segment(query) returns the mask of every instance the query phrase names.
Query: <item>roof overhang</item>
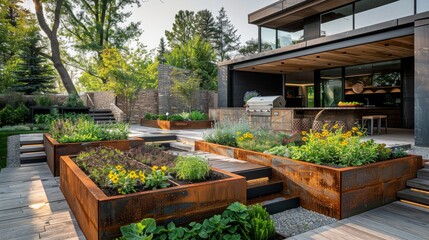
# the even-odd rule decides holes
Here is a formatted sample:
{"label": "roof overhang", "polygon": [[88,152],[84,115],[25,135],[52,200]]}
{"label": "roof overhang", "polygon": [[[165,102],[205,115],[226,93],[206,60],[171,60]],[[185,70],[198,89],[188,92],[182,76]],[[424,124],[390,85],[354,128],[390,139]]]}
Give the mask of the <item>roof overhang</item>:
{"label": "roof overhang", "polygon": [[281,28],[286,25],[294,22],[302,20],[306,18],[341,6],[356,1],[354,0],[282,0],[263,8],[249,14],[248,17],[248,22],[255,25],[273,28]]}

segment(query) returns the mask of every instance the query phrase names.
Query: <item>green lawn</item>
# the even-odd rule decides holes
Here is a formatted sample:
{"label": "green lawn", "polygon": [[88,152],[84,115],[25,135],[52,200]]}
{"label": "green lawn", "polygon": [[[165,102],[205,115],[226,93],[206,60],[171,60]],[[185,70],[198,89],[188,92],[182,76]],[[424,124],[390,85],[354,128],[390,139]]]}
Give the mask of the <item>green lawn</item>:
{"label": "green lawn", "polygon": [[39,130],[34,130],[32,131],[0,131],[0,169],[6,167],[7,163],[7,140],[8,136],[20,134],[34,133],[38,133],[45,132],[47,131]]}

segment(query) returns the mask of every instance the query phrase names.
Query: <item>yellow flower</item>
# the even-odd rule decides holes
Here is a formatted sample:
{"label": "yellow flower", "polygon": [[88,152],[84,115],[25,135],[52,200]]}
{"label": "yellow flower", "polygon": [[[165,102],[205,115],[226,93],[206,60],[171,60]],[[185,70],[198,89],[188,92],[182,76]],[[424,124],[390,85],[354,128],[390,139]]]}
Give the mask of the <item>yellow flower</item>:
{"label": "yellow flower", "polygon": [[119,172],[122,168],[122,166],[121,165],[117,165],[116,168]]}
{"label": "yellow flower", "polygon": [[248,138],[252,139],[253,138],[255,137],[253,135],[249,133]]}
{"label": "yellow flower", "polygon": [[319,138],[317,139],[321,138],[321,134],[319,133],[315,133],[314,137],[315,135],[315,138]]}
{"label": "yellow flower", "polygon": [[123,175],[127,174],[126,173],[126,170],[124,168],[120,173]]}
{"label": "yellow flower", "polygon": [[236,132],[237,135],[241,135],[241,132]]}
{"label": "yellow flower", "polygon": [[331,128],[336,129],[340,128],[339,127],[339,126],[340,125],[336,124]]}
{"label": "yellow flower", "polygon": [[145,182],[145,178],[147,178],[143,175],[144,176],[140,176],[140,180],[143,184]]}
{"label": "yellow flower", "polygon": [[308,139],[307,137],[303,137],[302,140],[303,141],[305,142],[309,140]]}
{"label": "yellow flower", "polygon": [[131,171],[130,170],[129,177],[133,179],[137,179],[138,177],[138,175],[134,172],[136,171]]}
{"label": "yellow flower", "polygon": [[306,131],[302,131],[301,133],[302,135],[306,135],[308,133]]}
{"label": "yellow flower", "polygon": [[326,122],[323,126],[323,129],[326,129],[327,128],[329,124],[327,123]]}
{"label": "yellow flower", "polygon": [[353,132],[357,132],[359,129],[357,127],[353,127],[352,130]]}
{"label": "yellow flower", "polygon": [[116,176],[111,179],[111,180],[113,184],[116,184],[118,182],[119,178]]}
{"label": "yellow flower", "polygon": [[111,179],[115,176],[116,176],[116,175],[112,173],[112,170],[111,173],[108,174],[108,178]]}
{"label": "yellow flower", "polygon": [[162,171],[166,171],[167,169],[167,167],[166,166],[162,166],[161,169]]}
{"label": "yellow flower", "polygon": [[154,171],[158,170],[159,167],[155,165],[155,166],[152,167],[153,172]]}
{"label": "yellow flower", "polygon": [[143,171],[140,170],[139,172],[139,176],[142,177],[144,177],[145,176]]}
{"label": "yellow flower", "polygon": [[243,137],[239,137],[238,139],[239,141],[243,141],[245,139]]}
{"label": "yellow flower", "polygon": [[359,131],[355,133],[359,136],[363,136],[363,133]]}
{"label": "yellow flower", "polygon": [[324,130],[322,133],[322,136],[326,136],[325,137],[329,135],[329,131],[328,130]]}
{"label": "yellow flower", "polygon": [[347,140],[343,140],[345,141],[340,142],[341,147],[342,146],[346,146],[348,144]]}

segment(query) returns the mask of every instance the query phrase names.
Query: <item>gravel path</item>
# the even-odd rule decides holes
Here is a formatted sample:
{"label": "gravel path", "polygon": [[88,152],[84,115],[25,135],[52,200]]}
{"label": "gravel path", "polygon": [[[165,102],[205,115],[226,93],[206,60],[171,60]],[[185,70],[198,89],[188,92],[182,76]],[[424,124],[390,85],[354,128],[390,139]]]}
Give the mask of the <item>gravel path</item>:
{"label": "gravel path", "polygon": [[315,212],[314,212],[301,207],[278,213],[271,216],[274,222],[276,231],[288,237],[297,235],[313,229],[328,225],[337,221],[337,220]]}

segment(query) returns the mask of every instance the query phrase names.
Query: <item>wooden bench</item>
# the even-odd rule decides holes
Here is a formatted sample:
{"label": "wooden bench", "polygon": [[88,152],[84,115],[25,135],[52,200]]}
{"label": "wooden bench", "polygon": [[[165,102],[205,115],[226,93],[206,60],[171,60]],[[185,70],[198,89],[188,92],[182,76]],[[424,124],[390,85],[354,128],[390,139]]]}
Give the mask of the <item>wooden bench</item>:
{"label": "wooden bench", "polygon": [[381,126],[383,118],[385,121],[385,132],[387,135],[387,115],[370,115],[366,116],[362,116],[362,127],[365,127],[369,119],[369,126],[368,128],[370,135],[373,135],[374,121],[375,120],[377,120],[377,126],[378,134],[381,134]]}

